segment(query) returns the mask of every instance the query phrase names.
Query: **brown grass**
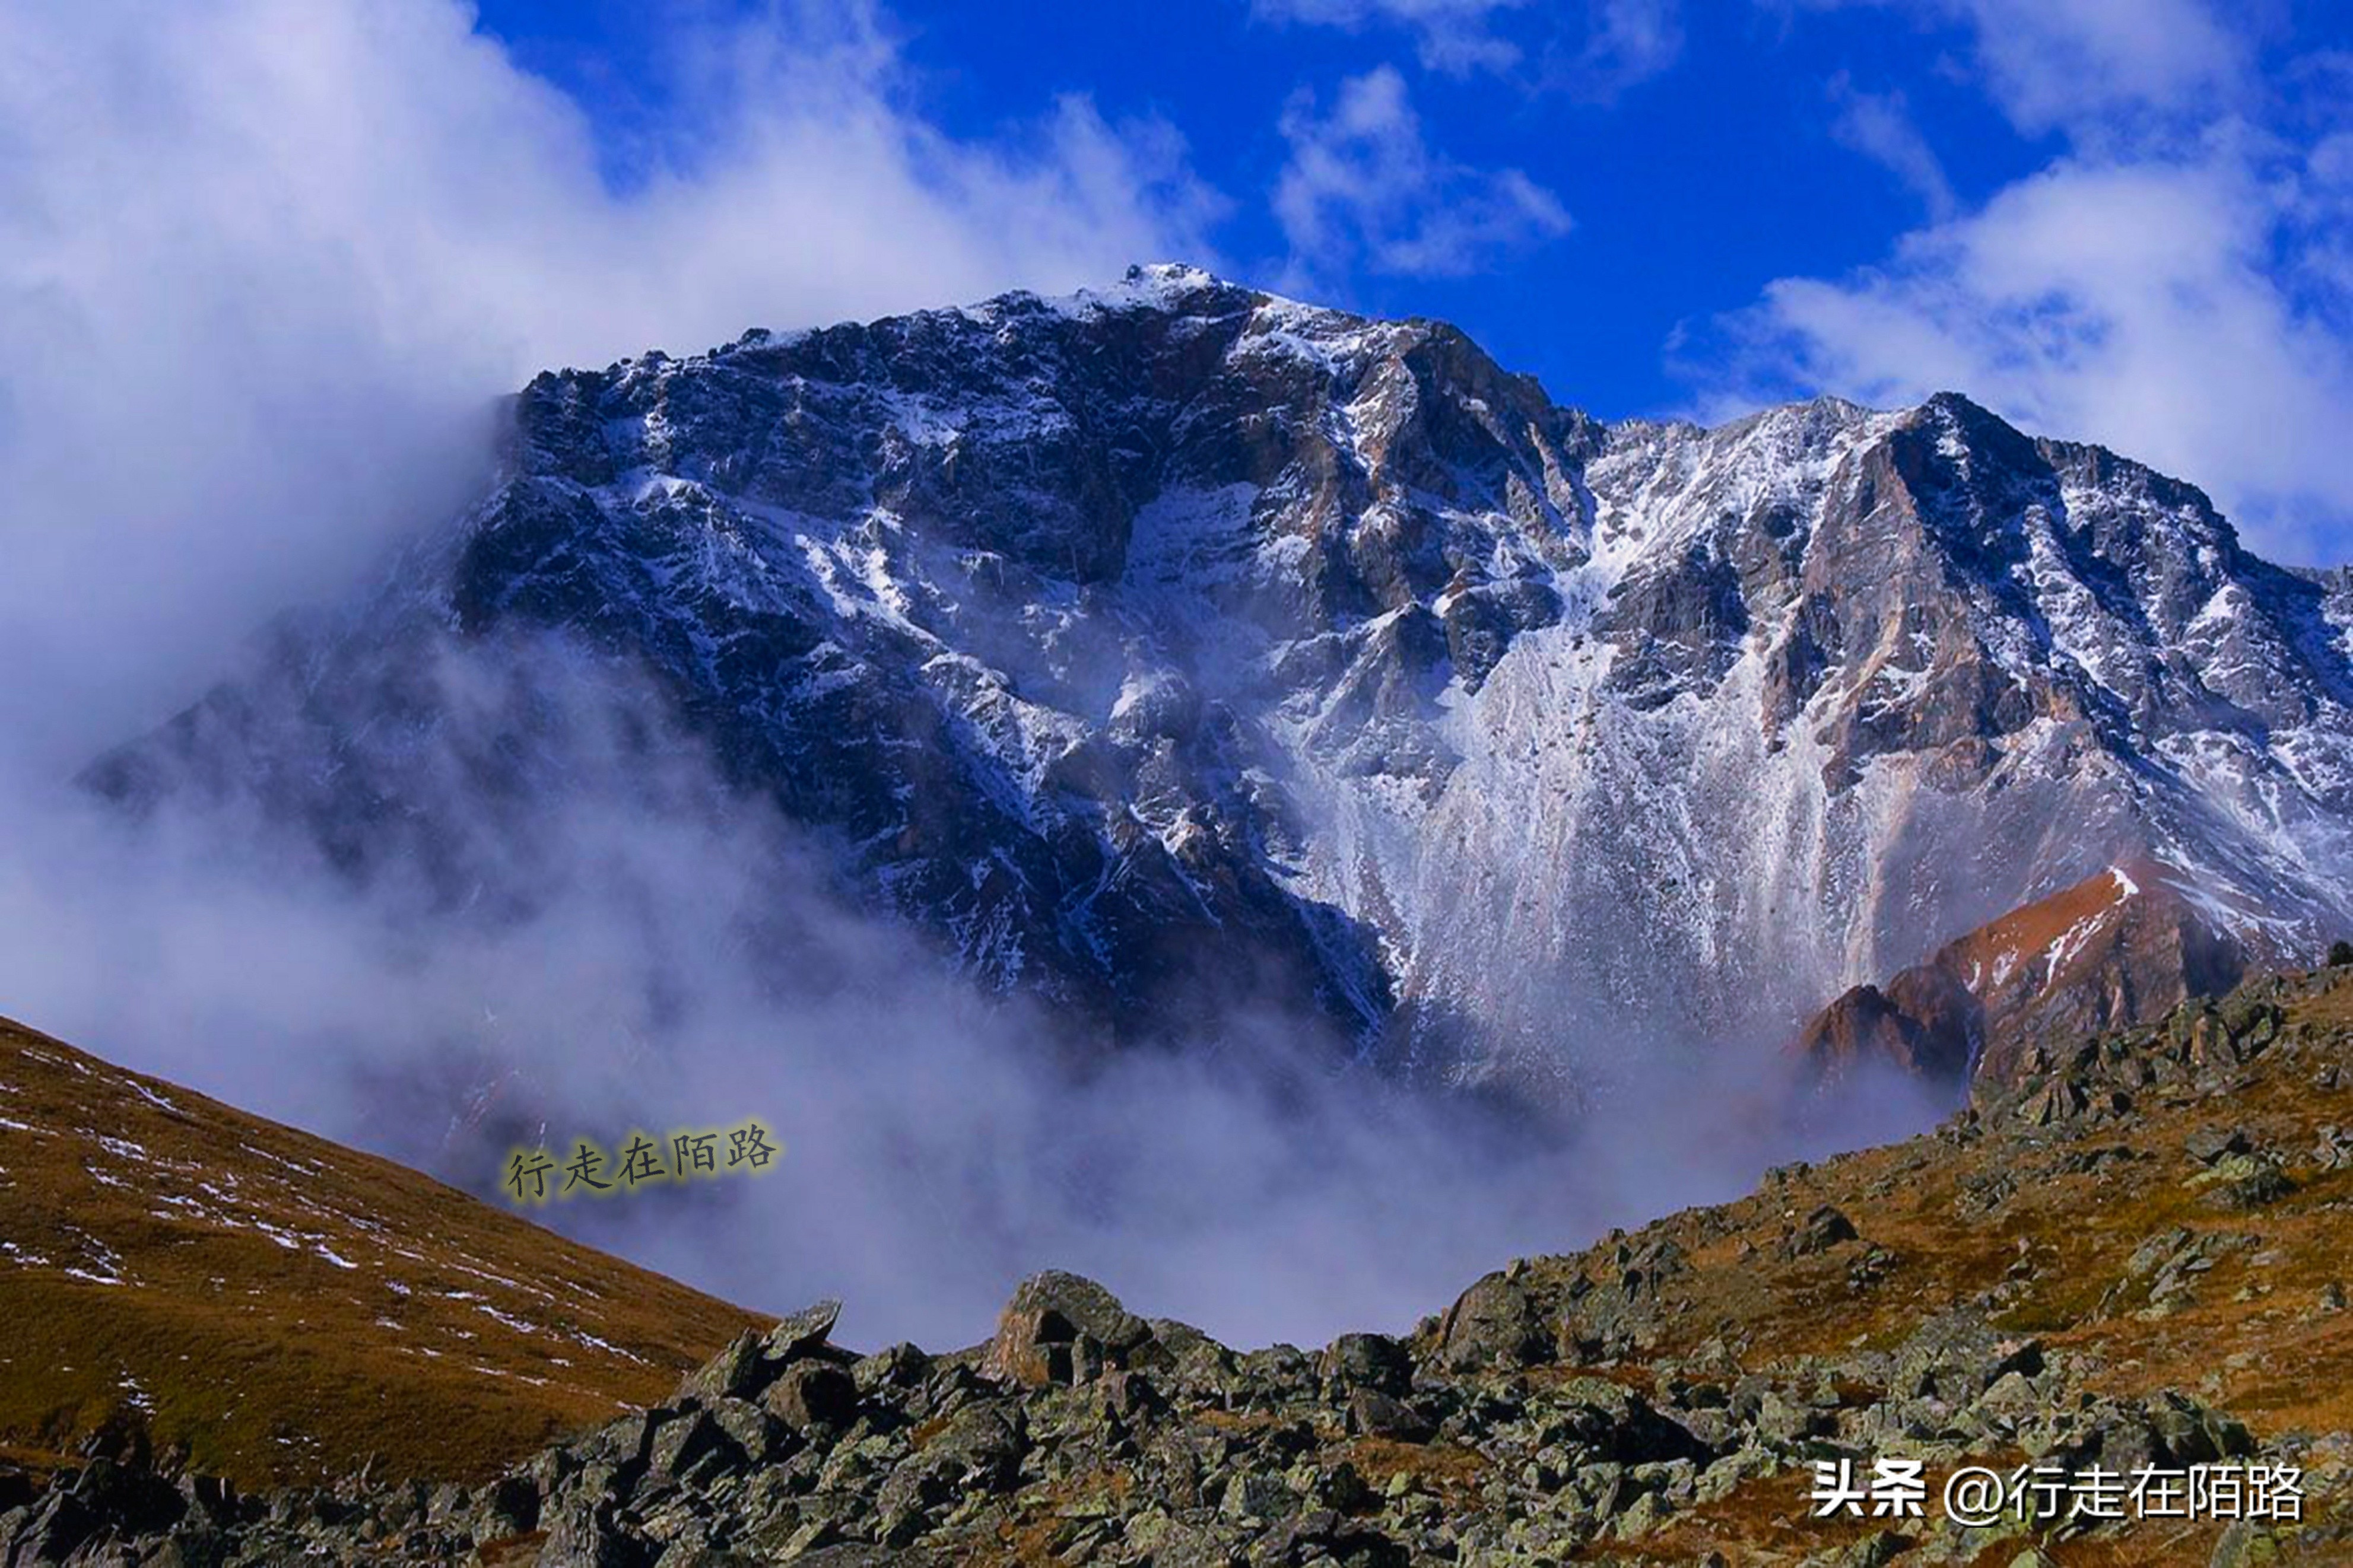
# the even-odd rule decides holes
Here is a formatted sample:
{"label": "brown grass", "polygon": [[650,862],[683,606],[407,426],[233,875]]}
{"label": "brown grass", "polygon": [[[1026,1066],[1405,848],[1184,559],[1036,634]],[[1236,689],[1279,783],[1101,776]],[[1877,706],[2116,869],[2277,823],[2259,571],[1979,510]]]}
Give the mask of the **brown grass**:
{"label": "brown grass", "polygon": [[491,1473],[560,1432],[665,1396],[679,1376],[760,1318],[568,1240],[406,1168],[244,1113],[174,1085],[130,1073],[16,1024],[0,1023],[0,1439],[28,1458],[63,1451],[106,1423],[144,1425],[159,1450],[184,1449],[193,1466],[248,1484],[328,1479],[374,1459],[376,1475],[471,1479]]}
{"label": "brown grass", "polygon": [[[1683,1246],[1693,1268],[1662,1287],[1672,1304],[1658,1356],[1684,1356],[1720,1338],[1748,1370],[1901,1343],[1927,1318],[2001,1290],[1997,1324],[2093,1358],[2092,1385],[2126,1396],[2182,1388],[2244,1420],[2259,1436],[2353,1431],[2353,1310],[2323,1310],[2320,1292],[2332,1282],[2353,1287],[2353,1170],[2324,1171],[2313,1158],[2322,1124],[2353,1127],[2353,974],[2334,991],[2287,1005],[2285,1031],[2305,1033],[2298,1049],[2258,1057],[2228,1096],[2208,1099],[2168,1089],[2145,1092],[2129,1116],[2032,1131],[2007,1128],[1964,1145],[1929,1138],[1841,1156],[1791,1173],[1732,1205],[1672,1216],[1627,1239],[1637,1247],[1662,1234]],[[1796,1562],[1859,1533],[1807,1519],[1802,1474],[1767,1478],[1676,1520],[1641,1547],[1698,1556],[1715,1547],[1734,1563]],[[2295,1192],[2251,1213],[2210,1205],[2184,1142],[2200,1128],[2235,1127],[2285,1159]],[[2191,1304],[2171,1315],[2143,1320],[2139,1294],[2106,1305],[2136,1247],[2178,1228],[2237,1243],[2193,1283]],[[2044,1544],[2063,1568],[2206,1561],[2219,1527],[2203,1524],[2176,1537],[2153,1521],[2123,1535]],[[1824,1203],[1846,1212],[1862,1237],[1812,1257],[1787,1258],[1778,1247],[1785,1229]],[[1572,1258],[1536,1260],[1539,1275],[1613,1279],[1609,1246]],[[1895,1256],[1886,1277],[1858,1290],[1848,1269],[1873,1245]],[[1989,1214],[1969,1205],[1971,1187],[2006,1173],[2017,1190]],[[2085,1172],[2063,1168],[2091,1152],[2121,1150]],[[2321,1089],[2315,1075],[2329,1062],[2342,1068],[2338,1088]],[[1982,1560],[2006,1566],[2020,1549],[2011,1540]],[[1635,1384],[1640,1363],[1597,1370]]]}

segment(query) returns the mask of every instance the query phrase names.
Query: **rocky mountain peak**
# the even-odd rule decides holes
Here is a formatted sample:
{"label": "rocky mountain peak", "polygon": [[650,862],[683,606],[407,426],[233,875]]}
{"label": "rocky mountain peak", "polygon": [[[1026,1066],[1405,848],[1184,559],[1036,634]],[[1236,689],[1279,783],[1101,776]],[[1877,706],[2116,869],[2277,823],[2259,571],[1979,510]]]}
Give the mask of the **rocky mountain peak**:
{"label": "rocky mountain peak", "polygon": [[[923,929],[982,984],[1037,991],[1118,1039],[1187,1036],[1245,997],[1322,1020],[1354,1048],[1426,1071],[1593,1088],[1626,1052],[1783,1040],[1824,1000],[2112,864],[2159,858],[2284,949],[2315,951],[2353,918],[2345,845],[2353,796],[2353,607],[2339,586],[2253,557],[2200,491],[2096,448],[2027,436],[1957,393],[1893,414],[1820,398],[1718,426],[1592,420],[1439,321],[1375,321],[1162,265],[1063,300],[1024,295],[540,375],[516,398],[508,468],[494,489],[342,614],[280,637],[271,658],[179,722],[95,767],[91,782],[122,798],[248,792],[362,868],[399,853],[465,876],[464,832],[427,803],[416,742],[483,749],[417,669],[437,638],[493,661],[517,634],[556,635],[646,673],[737,787],[843,844],[842,885]],[[553,764],[501,789],[563,788]]]}

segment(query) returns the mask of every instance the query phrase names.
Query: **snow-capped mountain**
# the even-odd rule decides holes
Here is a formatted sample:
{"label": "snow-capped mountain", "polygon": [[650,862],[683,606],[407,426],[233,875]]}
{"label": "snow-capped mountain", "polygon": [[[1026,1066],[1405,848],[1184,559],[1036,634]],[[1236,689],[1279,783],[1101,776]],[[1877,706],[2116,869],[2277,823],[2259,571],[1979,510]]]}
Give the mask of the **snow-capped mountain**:
{"label": "snow-capped mountain", "polygon": [[483,874],[436,805],[453,744],[469,786],[524,806],[540,786],[528,689],[466,705],[427,672],[440,645],[494,651],[550,627],[644,670],[736,784],[838,842],[845,884],[927,930],[972,976],[1043,995],[1127,1038],[1179,1038],[1229,1003],[1314,1010],[1365,1052],[1459,1077],[1582,1082],[1647,1047],[1746,1042],[1771,1050],[1833,994],[2115,862],[2169,866],[2250,945],[2303,952],[2353,923],[2353,585],[2254,558],[2200,492],[2097,447],[2029,437],[1957,395],[1890,414],[1820,399],[1719,426],[1599,422],[1554,402],[1444,323],[1370,321],[1163,266],[1063,300],[1028,296],[539,376],[515,401],[508,469],[481,503],[334,614],[288,620],[257,670],[92,770],[94,784],[126,799],[185,789],[253,796],[359,870],[412,855],[455,888]]}

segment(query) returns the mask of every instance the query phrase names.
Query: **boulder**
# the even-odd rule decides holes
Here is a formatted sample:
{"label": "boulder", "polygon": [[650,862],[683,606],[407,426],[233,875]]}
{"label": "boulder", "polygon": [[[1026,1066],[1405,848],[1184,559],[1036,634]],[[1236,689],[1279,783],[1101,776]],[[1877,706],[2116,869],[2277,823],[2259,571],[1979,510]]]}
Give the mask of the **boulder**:
{"label": "boulder", "polygon": [[1387,1335],[1359,1332],[1345,1334],[1335,1340],[1322,1353],[1318,1372],[1334,1390],[1372,1389],[1391,1394],[1402,1394],[1410,1384],[1413,1368],[1406,1345]]}
{"label": "boulder", "polygon": [[654,1434],[648,1456],[649,1475],[666,1481],[700,1481],[744,1463],[744,1453],[709,1412],[698,1409],[667,1425]]}
{"label": "boulder", "polygon": [[1347,1408],[1347,1428],[1352,1434],[1386,1438],[1409,1443],[1426,1443],[1435,1433],[1435,1426],[1413,1405],[1377,1389],[1359,1388],[1350,1399]]}
{"label": "boulder", "polygon": [[1100,1284],[1062,1271],[1046,1271],[1022,1282],[1000,1315],[997,1331],[984,1351],[983,1369],[994,1377],[1031,1386],[1088,1383],[1106,1370],[1128,1365],[1133,1355],[1154,1340],[1150,1325],[1128,1310]]}
{"label": "boulder", "polygon": [[828,1361],[804,1360],[789,1364],[765,1394],[765,1408],[796,1432],[805,1434],[846,1426],[855,1417],[860,1397],[856,1383],[848,1371]]}
{"label": "boulder", "polygon": [[2199,1163],[2211,1165],[2230,1154],[2247,1152],[2252,1146],[2244,1129],[2234,1127],[2204,1127],[2192,1131],[2184,1141],[2185,1151]]}
{"label": "boulder", "polygon": [[851,1366],[852,1374],[862,1393],[872,1393],[879,1390],[912,1388],[920,1384],[930,1374],[933,1359],[917,1346],[902,1342],[864,1357]]}
{"label": "boulder", "polygon": [[1440,1335],[1440,1357],[1447,1366],[1457,1371],[1493,1366],[1520,1366],[1540,1362],[1552,1352],[1554,1336],[1524,1277],[1505,1271],[1492,1273],[1472,1285],[1449,1310],[1441,1321]]}
{"label": "boulder", "polygon": [[763,1347],[765,1359],[773,1364],[783,1365],[810,1353],[825,1344],[840,1314],[841,1301],[827,1298],[782,1320],[766,1334]]}
{"label": "boulder", "polygon": [[1834,1206],[1823,1205],[1810,1212],[1782,1244],[1785,1255],[1792,1258],[1821,1253],[1841,1243],[1859,1239],[1859,1232],[1847,1215]]}
{"label": "boulder", "polygon": [[690,1395],[707,1403],[724,1398],[746,1398],[755,1396],[772,1374],[765,1353],[763,1336],[748,1329],[709,1362],[682,1379],[675,1397],[681,1402]]}
{"label": "boulder", "polygon": [[1894,1391],[1905,1397],[1934,1397],[1956,1404],[1977,1398],[2007,1373],[2018,1372],[2031,1377],[2042,1371],[2042,1347],[2037,1339],[2005,1336],[1972,1312],[1952,1312],[1931,1320],[1894,1352]]}

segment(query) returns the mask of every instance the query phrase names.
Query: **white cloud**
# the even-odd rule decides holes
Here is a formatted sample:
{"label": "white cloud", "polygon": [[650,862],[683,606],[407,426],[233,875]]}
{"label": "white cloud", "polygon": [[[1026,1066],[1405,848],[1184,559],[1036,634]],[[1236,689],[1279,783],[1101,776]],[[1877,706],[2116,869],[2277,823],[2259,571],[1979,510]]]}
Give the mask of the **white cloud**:
{"label": "white cloud", "polygon": [[1533,86],[1601,101],[1672,67],[1683,50],[1682,0],[1585,0],[1581,35],[1564,19],[1574,7],[1529,5],[1528,0],[1254,0],[1253,14],[1268,20],[1337,27],[1353,33],[1388,27],[1410,35],[1422,67],[1458,77],[1478,71],[1510,73],[1526,65],[1528,51],[1498,26],[1514,15],[1536,18],[1532,30],[1542,33],[1541,63],[1529,78]]}
{"label": "white cloud", "polygon": [[2200,0],[1944,0],[1945,8],[1966,14],[1977,27],[1978,55],[1996,97],[2022,129],[2042,130],[2124,113],[2197,111],[2239,81],[2249,62],[2245,42]]}
{"label": "white cloud", "polygon": [[1254,14],[1270,20],[1339,27],[1353,32],[1377,26],[1398,27],[1413,36],[1420,62],[1428,68],[1459,75],[1480,69],[1501,70],[1518,65],[1523,54],[1518,46],[1492,30],[1495,15],[1524,5],[1527,0],[1255,0]]}
{"label": "white cloud", "polygon": [[1584,97],[1605,100],[1665,71],[1679,59],[1683,43],[1680,0],[1590,0],[1587,34],[1568,69],[1568,85]]}
{"label": "white cloud", "polygon": [[608,189],[581,108],[471,30],[471,8],[446,0],[385,7],[352,0],[228,0],[164,8],[95,0],[0,11],[0,452],[10,496],[0,514],[0,611],[13,667],[45,672],[0,690],[0,746],[51,770],[157,716],[259,616],[340,580],[377,549],[389,530],[452,504],[471,479],[487,401],[546,364],[604,362],[649,345],[692,350],[758,325],[816,321],[1111,277],[1131,260],[1203,253],[1215,206],[1165,125],[1112,126],[1082,99],[1060,102],[1015,145],[958,142],[907,109],[890,43],[862,11],[811,8],[700,37],[691,58],[696,110],[626,193]]}
{"label": "white cloud", "polygon": [[2035,133],[2058,128],[2084,129],[2127,117],[2197,115],[2245,83],[2251,55],[2245,37],[2232,28],[2206,0],[1760,0],[1768,9],[1820,10],[1869,6],[1905,11],[1919,21],[1965,24],[1974,33],[1976,61],[1989,92],[2020,128]]}
{"label": "white cloud", "polygon": [[1833,78],[1829,91],[1837,112],[1831,127],[1833,136],[1843,144],[1885,167],[1924,203],[1932,216],[1941,219],[1952,215],[1956,198],[1941,163],[1913,120],[1905,96],[1900,90],[1874,93],[1857,89],[1842,71]]}
{"label": "white cloud", "polygon": [[1376,271],[1413,276],[1451,276],[1468,272],[1496,254],[1556,237],[1571,226],[1560,200],[1516,169],[1476,172],[1430,149],[1400,75],[1386,66],[1343,82],[1327,113],[1307,94],[1295,96],[1281,123],[1291,153],[1277,183],[1273,205],[1291,251],[1294,274],[1308,279],[1356,262]]}
{"label": "white cloud", "polygon": [[2296,559],[2343,552],[2325,537],[2353,517],[2353,469],[2343,462],[2344,432],[2353,428],[2353,346],[2343,331],[2351,298],[2320,274],[2288,277],[2278,261],[2283,245],[2314,246],[2312,193],[2320,183],[2311,163],[2221,135],[2193,163],[2064,161],[1998,194],[1981,210],[1907,236],[1886,264],[1841,279],[1779,279],[1734,327],[1746,348],[1746,369],[1785,390],[1827,389],[1883,405],[1906,403],[1938,388],[1959,388],[2038,431],[2097,441],[2209,488],[2261,545]]}

